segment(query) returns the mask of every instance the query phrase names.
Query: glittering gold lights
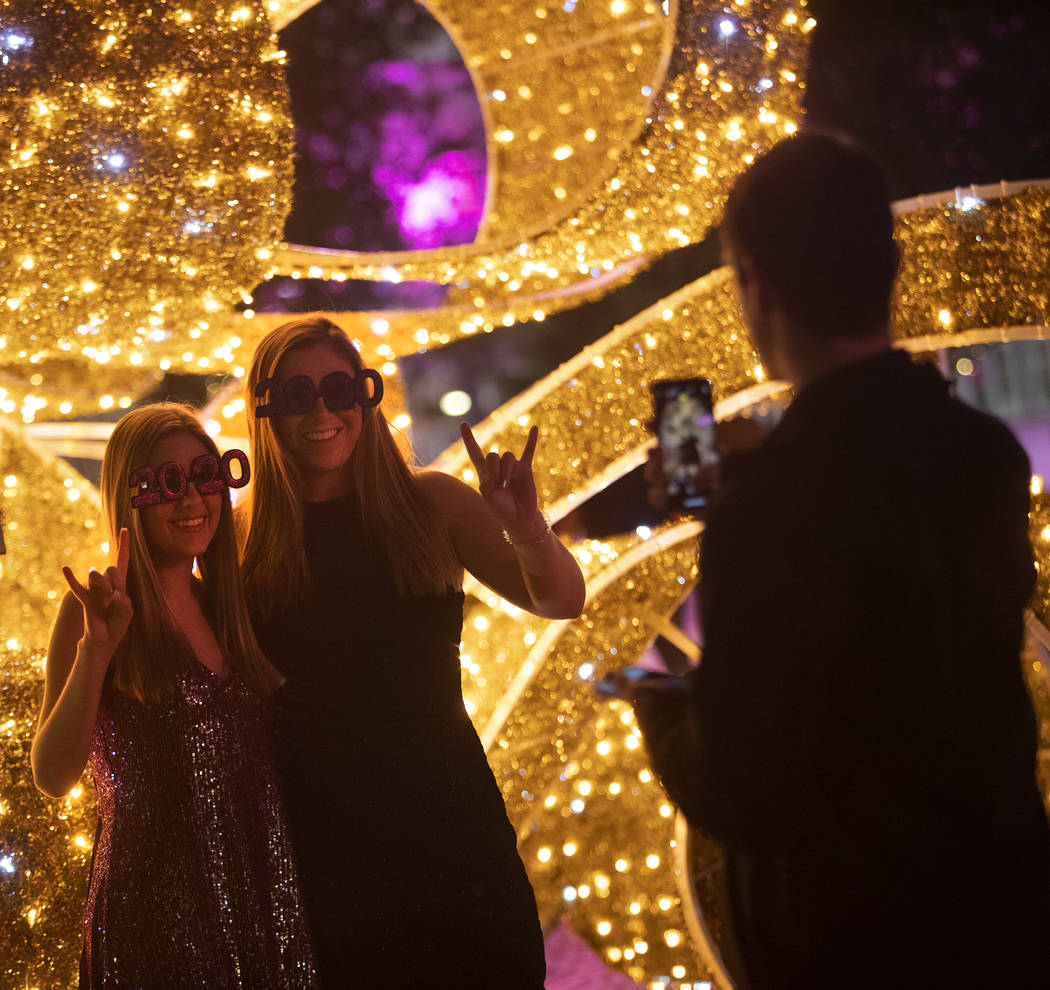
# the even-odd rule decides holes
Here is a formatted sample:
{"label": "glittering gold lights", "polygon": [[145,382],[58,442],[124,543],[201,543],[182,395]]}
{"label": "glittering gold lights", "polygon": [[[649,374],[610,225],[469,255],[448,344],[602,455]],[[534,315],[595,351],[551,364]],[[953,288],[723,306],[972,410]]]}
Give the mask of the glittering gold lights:
{"label": "glittering gold lights", "polygon": [[75,983],[79,948],[79,920],[86,895],[87,867],[94,834],[94,790],[84,781],[62,801],[51,801],[35,790],[28,756],[43,692],[44,646],[65,585],[60,569],[65,564],[82,574],[102,557],[99,541],[97,493],[72,469],[39,450],[0,418],[0,492],[7,554],[0,557],[0,917],[0,986],[72,987]]}
{"label": "glittering gold lights", "polygon": [[[448,306],[427,312],[337,315],[389,376],[402,355],[543,317],[604,293],[668,250],[700,239],[716,221],[731,179],[762,149],[797,127],[805,49],[814,23],[800,1],[613,0],[600,4],[430,2],[460,46],[486,113],[491,173],[487,221],[477,244],[414,254],[364,256],[277,245],[290,200],[291,129],[281,63],[266,15],[278,24],[312,5],[311,0],[223,3],[7,2],[0,51],[6,90],[0,116],[13,139],[0,155],[3,224],[20,235],[0,241],[7,281],[0,297],[0,414],[27,422],[125,407],[165,370],[243,371],[256,341],[284,315],[234,316],[230,303],[271,270],[309,278],[425,279],[452,285]],[[593,680],[637,657],[696,580],[695,525],[574,547],[588,578],[587,610],[577,623],[543,623],[472,584],[465,616],[462,656],[465,697],[500,782],[543,913],[564,913],[606,962],[638,980],[722,981],[705,933],[722,931],[709,877],[717,853],[686,833],[651,772],[629,708],[594,698]],[[28,747],[39,702],[43,648],[66,561],[79,570],[99,557],[96,502],[90,488],[6,426],[0,433],[0,469],[9,553],[0,562],[0,885],[19,915],[0,938],[0,973],[7,984],[71,985],[90,838],[90,790],[55,804],[37,796],[28,775]],[[711,378],[722,400],[760,397],[771,389],[744,329],[728,271],[722,268],[640,313],[503,408],[477,430],[486,444],[515,448],[534,423],[543,433],[536,461],[540,497],[555,519],[642,460],[651,378],[695,374]],[[1006,186],[906,204],[896,223],[905,263],[894,313],[899,342],[918,352],[990,335],[1000,339],[1043,334],[1050,314],[1049,190]],[[1041,573],[1032,621],[1050,624],[1050,509],[1037,499],[1032,531]],[[1029,652],[1025,666],[1050,752],[1050,710],[1043,659]],[[243,403],[228,389],[208,412],[222,431],[243,416]],[[434,465],[472,481],[466,458],[453,448]],[[706,875],[707,892],[686,887],[689,873]]]}
{"label": "glittering gold lights", "polygon": [[592,684],[607,672],[635,661],[656,634],[654,618],[671,614],[696,581],[696,524],[685,524],[642,539],[632,536],[580,546],[588,579],[588,600],[582,618],[566,626],[530,671],[513,686],[515,698],[488,753],[518,834],[520,849],[544,916],[563,914],[606,963],[641,981],[678,969],[681,980],[710,980],[713,976],[698,955],[688,932],[680,884],[685,868],[681,836],[676,834],[675,813],[649,766],[643,742],[629,706],[597,698]]}
{"label": "glittering gold lights", "polygon": [[914,351],[1046,335],[1050,326],[1050,182],[987,185],[899,203],[895,234],[902,252],[902,269],[893,308],[893,329],[903,345]]}
{"label": "glittering gold lights", "polygon": [[[542,439],[534,462],[539,496],[554,519],[641,462],[653,438],[645,426],[652,412],[648,385],[654,378],[700,376],[712,379],[717,397],[727,396],[764,382],[764,372],[740,318],[737,300],[728,269],[719,269],[630,319],[506,405],[475,429],[484,448],[518,449],[530,426],[538,425]],[[454,445],[434,463],[436,467],[474,482],[473,472],[460,445]]]}
{"label": "glittering gold lights", "polygon": [[0,155],[0,214],[5,235],[0,241],[0,261],[6,277],[0,292],[0,369],[23,369],[55,359],[75,360],[84,368],[153,366],[168,354],[179,355],[180,368],[219,369],[229,363],[228,343],[209,340],[213,317],[226,311],[268,271],[267,257],[280,236],[292,193],[292,130],[281,58],[261,3],[251,0],[229,5],[190,0],[177,4],[8,0],[0,43],[5,88],[0,120],[10,140]]}
{"label": "glittering gold lights", "polygon": [[[129,403],[136,392],[112,380],[135,369],[238,372],[268,321],[233,315],[236,292],[271,271],[313,278],[427,279],[452,283],[449,305],[403,332],[397,316],[385,358],[543,316],[602,294],[669,249],[699,239],[716,218],[729,180],[763,147],[795,129],[809,19],[787,16],[802,3],[659,3],[649,0],[547,6],[521,0],[497,6],[434,0],[432,8],[460,44],[488,122],[490,180],[485,227],[477,245],[385,257],[274,248],[290,199],[291,128],[280,62],[265,16],[280,25],[312,5],[308,2],[139,4],[12,4],[17,31],[5,33],[7,77],[15,81],[3,113],[18,136],[4,173],[8,221],[21,235],[0,257],[17,276],[0,303],[0,368],[13,370],[0,400],[28,421],[98,412],[98,394]],[[55,381],[70,363],[93,368],[96,397]],[[68,43],[41,57],[56,24],[67,25]],[[35,365],[39,384],[16,380],[26,364]]]}
{"label": "glittering gold lights", "polygon": [[[275,258],[276,273],[321,278],[361,278],[390,281],[417,279],[451,284],[450,306],[474,306],[482,315],[482,330],[577,304],[592,280],[608,286],[631,279],[640,267],[671,250],[700,240],[718,218],[731,180],[764,148],[797,129],[802,88],[800,74],[813,22],[807,17],[787,17],[805,6],[780,0],[726,4],[698,0],[669,6],[675,38],[659,91],[643,82],[642,95],[651,99],[641,131],[615,154],[615,168],[596,185],[573,212],[560,218],[547,201],[524,183],[512,201],[515,236],[508,241],[401,254],[369,255],[291,247]],[[556,108],[568,107],[561,124],[550,110],[558,76],[548,73],[538,103],[556,136],[551,157],[569,165],[587,154],[589,132],[571,115],[577,101],[566,96]],[[531,144],[511,123],[501,123],[489,137],[503,147]],[[513,54],[521,29],[517,20],[494,26],[494,38]],[[644,3],[624,5],[623,14],[639,11],[650,18],[662,17],[659,6]],[[605,52],[595,74],[623,67],[620,54]],[[616,101],[595,100],[599,124],[617,112]],[[558,54],[571,68],[578,53],[565,47]],[[505,101],[496,99],[487,112],[498,116]],[[417,341],[422,345],[436,345],[436,338]]]}

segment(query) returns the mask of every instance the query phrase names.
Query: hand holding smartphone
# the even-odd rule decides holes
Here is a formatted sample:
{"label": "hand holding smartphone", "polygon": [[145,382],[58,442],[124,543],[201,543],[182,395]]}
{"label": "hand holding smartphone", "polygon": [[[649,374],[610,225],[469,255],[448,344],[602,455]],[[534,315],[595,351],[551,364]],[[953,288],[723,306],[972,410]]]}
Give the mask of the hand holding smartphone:
{"label": "hand holding smartphone", "polygon": [[666,689],[680,682],[681,678],[675,675],[650,670],[640,666],[630,666],[610,673],[594,684],[595,693],[602,697],[633,701],[640,690],[659,690]]}
{"label": "hand holding smartphone", "polygon": [[717,481],[720,462],[710,380],[701,378],[657,380],[650,384],[654,405],[653,430],[657,437],[662,473],[666,480],[666,510],[671,513],[690,513],[705,509]]}

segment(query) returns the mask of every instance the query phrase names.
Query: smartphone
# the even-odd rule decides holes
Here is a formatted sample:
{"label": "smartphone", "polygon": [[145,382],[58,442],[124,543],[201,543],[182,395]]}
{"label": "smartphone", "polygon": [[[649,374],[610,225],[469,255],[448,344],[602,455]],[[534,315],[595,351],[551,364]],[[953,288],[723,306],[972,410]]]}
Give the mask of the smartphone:
{"label": "smartphone", "polygon": [[662,456],[663,471],[667,478],[667,509],[671,512],[689,512],[704,508],[707,504],[716,478],[719,460],[711,383],[702,378],[653,381],[650,386],[654,405],[654,430]]}
{"label": "smartphone", "polygon": [[[619,675],[629,681],[634,682],[646,688],[659,689],[671,689],[682,682],[681,678],[675,675],[652,670],[639,666],[627,666],[620,671]],[[601,697],[610,698],[630,698],[623,694],[614,674],[609,674],[594,684],[595,693]]]}

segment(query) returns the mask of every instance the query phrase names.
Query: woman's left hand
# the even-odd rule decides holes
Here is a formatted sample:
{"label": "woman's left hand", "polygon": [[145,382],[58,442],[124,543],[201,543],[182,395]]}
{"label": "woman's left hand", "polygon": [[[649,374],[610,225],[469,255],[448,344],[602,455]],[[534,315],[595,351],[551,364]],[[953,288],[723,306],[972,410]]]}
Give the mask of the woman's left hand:
{"label": "woman's left hand", "polygon": [[468,424],[461,422],[461,433],[466,449],[478,476],[480,494],[492,509],[512,542],[529,540],[547,526],[537,507],[537,495],[532,470],[532,463],[538,437],[538,427],[532,426],[520,457],[510,452],[498,453],[494,451],[486,454],[480,448]]}

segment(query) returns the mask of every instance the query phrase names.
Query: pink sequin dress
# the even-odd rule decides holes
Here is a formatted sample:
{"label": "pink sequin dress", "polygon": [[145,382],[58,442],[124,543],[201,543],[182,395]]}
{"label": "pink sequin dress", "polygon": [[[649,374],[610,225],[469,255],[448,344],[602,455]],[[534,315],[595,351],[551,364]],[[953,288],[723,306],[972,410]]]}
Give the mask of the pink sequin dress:
{"label": "pink sequin dress", "polygon": [[298,877],[279,799],[272,752],[271,705],[255,696],[237,678],[223,679],[196,662],[181,678],[178,692],[161,703],[146,704],[107,688],[100,707],[89,764],[97,786],[99,823],[84,919],[80,984],[81,988],[296,988],[316,986],[313,952],[301,905]]}

